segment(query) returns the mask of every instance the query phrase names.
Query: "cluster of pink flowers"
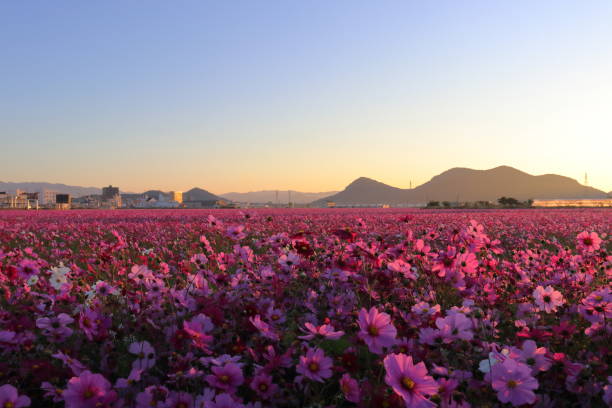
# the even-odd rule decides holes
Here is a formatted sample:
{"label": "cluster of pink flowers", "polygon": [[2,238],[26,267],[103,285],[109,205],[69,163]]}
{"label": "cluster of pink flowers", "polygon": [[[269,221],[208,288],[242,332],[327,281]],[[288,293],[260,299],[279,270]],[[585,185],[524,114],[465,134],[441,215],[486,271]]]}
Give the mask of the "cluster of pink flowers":
{"label": "cluster of pink flowers", "polygon": [[607,210],[434,211],[389,209],[303,210],[265,210],[246,211],[45,211],[28,213],[7,211],[0,213],[0,408],[63,406],[69,407],[254,408],[297,406],[354,407],[475,407],[486,406],[583,407],[612,405],[612,380],[608,344],[612,333],[612,239],[612,218]]}

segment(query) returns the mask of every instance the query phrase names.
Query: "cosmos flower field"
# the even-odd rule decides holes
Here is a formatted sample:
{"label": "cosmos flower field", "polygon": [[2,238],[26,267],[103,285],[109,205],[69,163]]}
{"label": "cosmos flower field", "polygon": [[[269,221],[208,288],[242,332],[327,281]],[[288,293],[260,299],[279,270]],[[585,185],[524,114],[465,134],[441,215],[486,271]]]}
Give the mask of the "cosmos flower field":
{"label": "cosmos flower field", "polygon": [[610,368],[612,244],[612,212],[604,210],[433,211],[389,209],[269,210],[78,211],[0,212],[0,407],[144,407],[184,408],[271,407],[483,407],[525,406],[548,407],[603,407],[612,405]]}

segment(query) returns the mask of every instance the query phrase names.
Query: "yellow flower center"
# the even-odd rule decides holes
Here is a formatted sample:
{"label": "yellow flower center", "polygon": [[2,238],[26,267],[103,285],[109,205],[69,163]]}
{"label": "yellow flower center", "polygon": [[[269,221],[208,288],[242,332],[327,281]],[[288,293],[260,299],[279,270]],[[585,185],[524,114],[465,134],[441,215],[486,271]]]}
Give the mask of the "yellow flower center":
{"label": "yellow flower center", "polygon": [[308,365],[308,369],[312,372],[316,372],[319,371],[319,367],[318,363],[314,362],[312,362]]}
{"label": "yellow flower center", "polygon": [[516,388],[517,384],[518,385],[516,381],[514,380],[509,380],[507,383],[508,388],[512,389]]}
{"label": "yellow flower center", "polygon": [[370,335],[373,336],[378,336],[379,334],[379,330],[376,326],[372,325],[370,325],[367,330]]}
{"label": "yellow flower center", "polygon": [[412,390],[415,386],[416,385],[414,381],[411,379],[407,377],[403,377],[401,382],[403,387],[408,390]]}

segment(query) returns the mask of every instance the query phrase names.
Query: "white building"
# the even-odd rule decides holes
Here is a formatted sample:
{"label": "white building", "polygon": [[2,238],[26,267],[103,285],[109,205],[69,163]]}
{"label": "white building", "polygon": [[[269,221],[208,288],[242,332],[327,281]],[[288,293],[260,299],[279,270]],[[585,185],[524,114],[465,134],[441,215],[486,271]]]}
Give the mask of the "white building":
{"label": "white building", "polygon": [[38,194],[39,204],[43,206],[54,206],[56,203],[56,196],[58,193],[57,191],[45,190],[38,191]]}

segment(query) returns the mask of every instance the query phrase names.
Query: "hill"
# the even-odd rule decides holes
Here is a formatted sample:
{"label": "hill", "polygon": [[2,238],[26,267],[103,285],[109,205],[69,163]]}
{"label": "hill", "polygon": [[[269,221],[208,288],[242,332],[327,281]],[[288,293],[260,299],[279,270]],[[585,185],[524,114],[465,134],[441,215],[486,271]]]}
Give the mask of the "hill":
{"label": "hill", "polygon": [[[277,203],[277,190],[263,190],[261,191],[249,192],[245,193],[231,192],[226,194],[222,194],[221,197],[234,202],[251,203]],[[278,203],[287,203],[290,201],[296,204],[304,204],[330,196],[337,193],[337,191],[325,192],[318,192],[314,193],[310,192],[302,192],[291,190],[291,197],[289,200],[289,192],[286,190],[282,191],[278,191]]]}
{"label": "hill", "polygon": [[183,201],[214,201],[221,200],[222,198],[207,191],[203,189],[195,187],[188,191],[183,193]]}
{"label": "hill", "polygon": [[68,194],[72,195],[74,197],[79,197],[88,195],[101,194],[101,189],[94,187],[86,187],[67,185],[59,183],[35,182],[0,182],[0,191],[14,193],[17,189],[26,191],[27,192],[35,192],[45,190],[55,191],[59,193]]}
{"label": "hill", "polygon": [[390,186],[368,178],[362,177],[349,184],[344,190],[337,194],[314,202],[313,205],[323,206],[327,200],[340,204],[389,204],[393,205],[406,204],[424,204],[431,200],[456,202],[494,201],[503,196],[515,198],[519,200],[536,199],[583,198],[605,198],[606,193],[591,187],[581,185],[575,180],[564,176],[549,174],[534,176],[508,166],[500,166],[489,170],[477,170],[465,168],[454,168],[446,171],[434,177],[426,183],[412,189],[402,189]]}

